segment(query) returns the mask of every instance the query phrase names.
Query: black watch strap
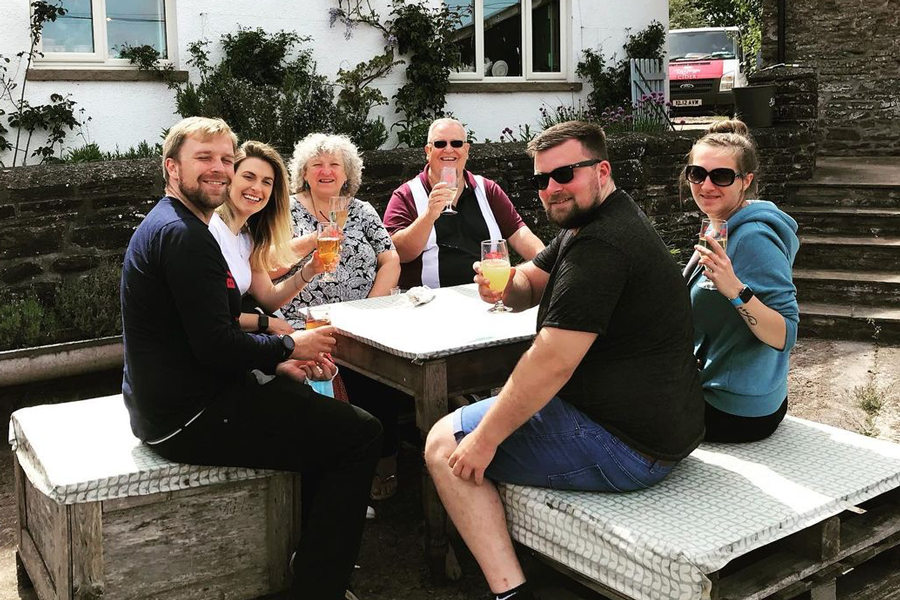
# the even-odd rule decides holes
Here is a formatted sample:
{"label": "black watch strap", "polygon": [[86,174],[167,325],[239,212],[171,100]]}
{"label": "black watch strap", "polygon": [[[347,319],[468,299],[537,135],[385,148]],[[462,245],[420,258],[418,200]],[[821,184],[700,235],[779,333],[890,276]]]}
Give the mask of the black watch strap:
{"label": "black watch strap", "polygon": [[283,360],[285,360],[291,356],[295,348],[295,343],[292,337],[288,335],[282,335],[278,337],[280,337],[281,343],[284,349]]}
{"label": "black watch strap", "polygon": [[269,319],[268,315],[262,314],[258,314],[257,333],[264,333],[268,330],[269,324]]}

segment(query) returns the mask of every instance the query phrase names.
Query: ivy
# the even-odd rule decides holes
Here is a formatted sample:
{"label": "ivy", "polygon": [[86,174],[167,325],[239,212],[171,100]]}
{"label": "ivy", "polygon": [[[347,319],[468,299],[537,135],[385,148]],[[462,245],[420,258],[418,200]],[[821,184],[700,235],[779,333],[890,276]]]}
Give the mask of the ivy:
{"label": "ivy", "polygon": [[[44,55],[36,49],[41,39],[44,25],[48,22],[53,22],[67,12],[62,3],[52,4],[39,0],[31,2],[30,35],[30,46],[28,50],[17,53],[19,64],[16,74],[9,75],[10,58],[0,55],[0,100],[4,99],[13,107],[10,113],[0,108],[0,117],[5,117],[9,127],[16,130],[15,142],[10,141],[6,136],[11,131],[0,122],[0,152],[12,152],[12,166],[16,166],[19,155],[23,155],[19,164],[25,165],[29,157],[40,157],[42,163],[56,159],[57,145],[61,148],[67,133],[82,124],[76,114],[75,103],[69,95],[51,94],[49,103],[34,105],[25,99],[26,84],[27,80],[23,80],[21,85],[16,81],[18,71],[23,70],[27,73],[36,58]],[[39,145],[29,154],[36,133],[46,133],[46,138],[43,145]],[[0,160],[0,167],[7,166]],[[18,97],[14,92],[18,89]]]}
{"label": "ivy", "polygon": [[430,7],[422,2],[411,2],[404,0],[393,0],[389,19],[384,21],[372,8],[369,0],[337,0],[338,7],[329,9],[330,22],[333,27],[339,21],[345,25],[345,38],[349,40],[356,25],[362,22],[381,31],[386,41],[384,60],[391,60],[394,66],[405,61],[393,61],[394,52],[408,57],[408,65],[406,69],[407,83],[400,87],[394,96],[395,112],[402,117],[391,127],[397,129],[398,144],[414,147],[424,146],[427,140],[427,128],[434,119],[449,115],[445,110],[450,73],[461,65],[461,54],[452,37],[461,22],[461,14],[443,4],[437,7]]}

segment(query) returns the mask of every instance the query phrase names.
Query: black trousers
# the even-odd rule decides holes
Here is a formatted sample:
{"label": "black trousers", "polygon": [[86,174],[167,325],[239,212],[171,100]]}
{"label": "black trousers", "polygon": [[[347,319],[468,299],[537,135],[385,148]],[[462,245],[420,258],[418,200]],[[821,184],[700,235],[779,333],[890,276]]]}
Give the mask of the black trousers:
{"label": "black trousers", "polygon": [[379,421],[360,408],[314,393],[309,386],[280,377],[261,387],[249,376],[244,384],[233,390],[176,436],[155,446],[157,452],[170,460],[192,464],[265,468],[295,472],[303,474],[304,499],[313,490],[303,513],[304,526],[294,567],[295,578],[289,598],[342,600],[359,551],[369,492],[381,448],[381,427]]}
{"label": "black trousers", "polygon": [[746,417],[730,414],[719,410],[707,403],[705,405],[705,422],[706,428],[705,441],[723,443],[743,443],[757,441],[768,437],[776,430],[786,414],[788,401],[786,397],[782,404],[774,414],[758,417]]}
{"label": "black trousers", "polygon": [[396,455],[399,449],[399,429],[398,420],[402,402],[412,404],[412,397],[392,387],[370,378],[347,367],[341,367],[340,373],[346,387],[350,403],[361,408],[377,418],[383,427],[383,440],[380,454],[382,458]]}

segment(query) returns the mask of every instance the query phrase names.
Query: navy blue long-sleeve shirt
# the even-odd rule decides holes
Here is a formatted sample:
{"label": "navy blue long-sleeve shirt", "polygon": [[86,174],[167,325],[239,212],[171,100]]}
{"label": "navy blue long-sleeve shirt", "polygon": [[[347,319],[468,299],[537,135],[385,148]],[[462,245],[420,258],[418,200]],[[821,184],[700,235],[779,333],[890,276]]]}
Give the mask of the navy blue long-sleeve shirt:
{"label": "navy blue long-sleeve shirt", "polygon": [[240,313],[240,295],[219,247],[207,226],[176,199],[164,196],[135,231],[125,254],[120,295],[122,308],[125,359],[123,394],[130,415],[132,430],[137,437],[145,441],[161,437],[179,428],[204,408],[217,401],[228,387],[240,384],[249,369],[257,368],[271,372],[283,356],[283,346],[277,336],[249,334],[241,331],[237,319]]}

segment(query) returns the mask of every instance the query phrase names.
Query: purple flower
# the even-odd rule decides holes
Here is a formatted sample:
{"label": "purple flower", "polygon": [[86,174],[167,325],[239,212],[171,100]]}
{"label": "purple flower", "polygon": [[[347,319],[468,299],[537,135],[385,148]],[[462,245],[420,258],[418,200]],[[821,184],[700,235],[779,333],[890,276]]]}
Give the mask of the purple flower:
{"label": "purple flower", "polygon": [[329,27],[333,27],[335,23],[339,17],[343,17],[343,13],[342,9],[338,8],[331,8],[328,10],[329,14]]}

